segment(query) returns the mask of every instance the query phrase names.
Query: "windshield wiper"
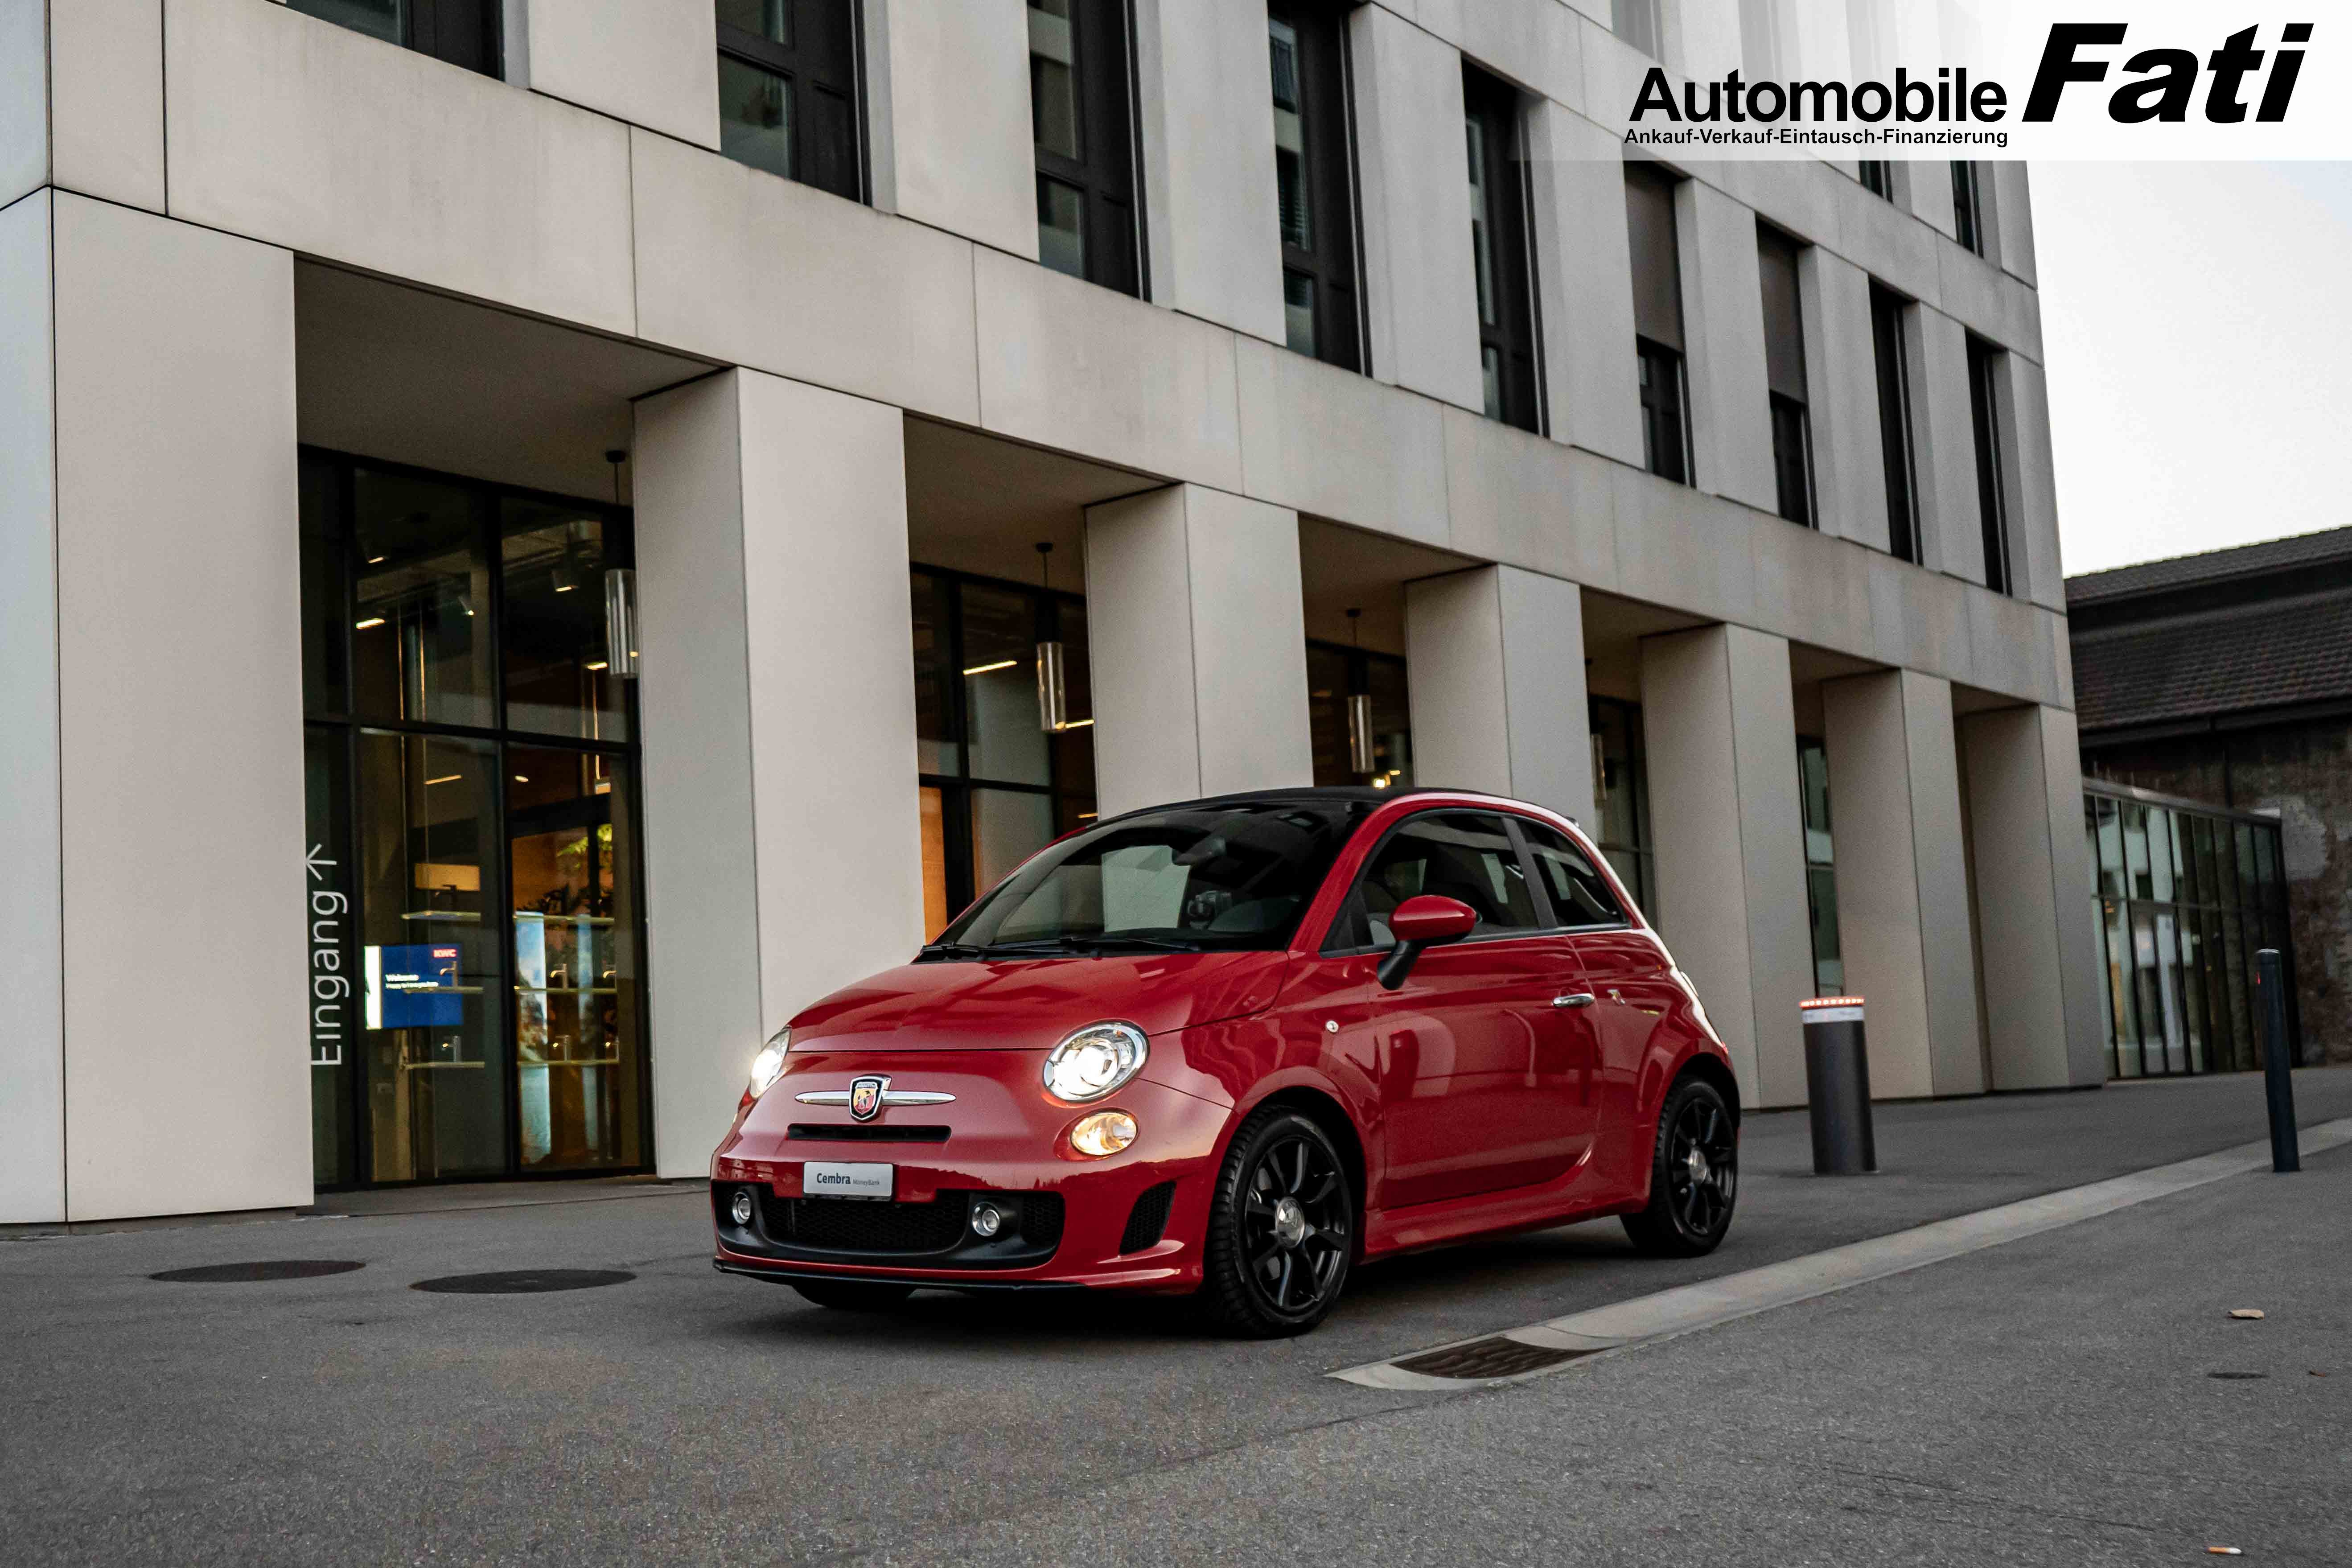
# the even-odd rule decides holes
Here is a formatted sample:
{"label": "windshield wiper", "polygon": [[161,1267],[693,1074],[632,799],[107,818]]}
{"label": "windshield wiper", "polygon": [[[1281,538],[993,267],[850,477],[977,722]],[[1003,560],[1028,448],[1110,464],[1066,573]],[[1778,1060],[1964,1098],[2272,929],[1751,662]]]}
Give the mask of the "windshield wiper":
{"label": "windshield wiper", "polygon": [[919,950],[919,958],[976,959],[984,956],[987,950],[977,945],[950,942],[940,942],[926,944]]}
{"label": "windshield wiper", "polygon": [[1138,934],[1104,933],[1088,935],[1066,934],[1055,937],[992,944],[983,951],[989,954],[1010,954],[1061,952],[1089,955],[1123,949],[1139,948],[1196,954],[1206,950],[1197,943]]}

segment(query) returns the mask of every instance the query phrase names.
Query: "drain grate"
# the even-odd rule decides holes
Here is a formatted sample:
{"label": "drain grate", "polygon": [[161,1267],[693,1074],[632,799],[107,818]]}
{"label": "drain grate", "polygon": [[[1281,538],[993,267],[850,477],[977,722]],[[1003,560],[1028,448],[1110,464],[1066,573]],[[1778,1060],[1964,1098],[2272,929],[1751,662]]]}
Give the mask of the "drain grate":
{"label": "drain grate", "polygon": [[362,1261],[328,1259],[271,1259],[215,1265],[161,1271],[148,1278],[163,1282],[217,1283],[257,1282],[316,1278],[354,1271],[363,1268]]}
{"label": "drain grate", "polygon": [[1499,1335],[1392,1363],[1401,1370],[1428,1376],[1470,1380],[1516,1376],[1597,1353],[1593,1351],[1534,1345]]}
{"label": "drain grate", "polygon": [[453,1276],[416,1281],[411,1288],[416,1290],[437,1293],[481,1294],[536,1294],[596,1288],[628,1282],[636,1277],[629,1271],[610,1269],[538,1268]]}
{"label": "drain grate", "polygon": [[2268,1374],[2257,1372],[2235,1371],[2209,1372],[2206,1375],[2210,1379],[2221,1380],[2265,1380]]}

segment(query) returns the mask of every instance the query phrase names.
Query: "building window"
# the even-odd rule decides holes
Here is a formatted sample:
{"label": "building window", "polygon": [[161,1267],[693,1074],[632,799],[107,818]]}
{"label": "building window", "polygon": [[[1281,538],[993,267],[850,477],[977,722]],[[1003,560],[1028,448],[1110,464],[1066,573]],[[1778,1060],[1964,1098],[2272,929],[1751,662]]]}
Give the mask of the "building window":
{"label": "building window", "polygon": [[[1317,785],[1360,785],[1403,789],[1413,784],[1406,660],[1392,655],[1310,639],[1307,645],[1313,781]],[[1369,750],[1369,760],[1360,751],[1360,743]],[[1370,760],[1370,770],[1355,765]]]}
{"label": "building window", "polygon": [[1892,162],[1864,160],[1858,163],[1859,181],[1867,191],[1891,203],[1895,201],[1894,167]]}
{"label": "building window", "polygon": [[1979,164],[1970,161],[1954,161],[1950,163],[1956,233],[1959,245],[1982,257],[1989,251],[1989,218],[1979,178]]}
{"label": "building window", "polygon": [[1798,244],[1777,231],[1759,226],[1759,252],[1770,418],[1779,513],[1787,520],[1808,527],[1818,526],[1800,289]]}
{"label": "building window", "polygon": [[1128,0],[1029,0],[1028,22],[1040,261],[1057,270],[1132,295],[1139,293]]}
{"label": "building window", "polygon": [[635,684],[627,679],[632,516],[617,506],[525,492],[305,448],[300,456],[301,561],[310,890],[314,1165],[320,1186],[643,1169],[650,1165]]}
{"label": "building window", "polygon": [[1986,585],[2000,594],[2014,592],[2005,476],[2000,387],[2002,351],[1971,336],[1968,342],[1968,363]]}
{"label": "building window", "polygon": [[737,161],[852,200],[862,200],[865,171],[861,146],[856,9],[850,0],[716,0],[721,153]]}
{"label": "building window", "polygon": [[502,75],[498,0],[286,0],[289,8],[414,50],[470,70],[495,77]]}
{"label": "building window", "polygon": [[1612,31],[1631,47],[1654,58],[1663,58],[1660,0],[1613,0],[1612,17]]}
{"label": "building window", "polygon": [[1343,11],[1328,0],[1276,0],[1268,12],[1271,78],[1287,345],[1295,351],[1349,370],[1362,370]]}
{"label": "building window", "polygon": [[1640,396],[1643,414],[1645,466],[1650,472],[1682,484],[1693,482],[1674,179],[1646,165],[1628,165],[1625,176],[1630,258],[1633,275]]}
{"label": "building window", "polygon": [[2123,1078],[2252,1069],[2261,1066],[2262,1023],[2255,983],[2256,953],[2266,945],[2281,952],[2291,1056],[2301,1055],[2301,1030],[2281,855],[2282,827],[2273,820],[2150,800],[2116,786],[2095,784],[2085,791],[2084,821],[2094,879],[2091,916],[2103,970],[2102,1009],[2113,1076]]}
{"label": "building window", "polygon": [[[1095,819],[1092,712],[1085,601],[1076,595],[921,566],[911,576],[926,939],[933,938],[978,895],[1059,834]],[[1038,647],[1046,642],[1062,645],[1066,694],[1064,728],[1049,731],[1043,722],[1037,677]]]}
{"label": "building window", "polygon": [[1654,922],[1657,916],[1654,839],[1647,789],[1642,710],[1638,704],[1601,696],[1587,699],[1597,831],[1592,836],[1620,879]]}
{"label": "building window", "polygon": [[1798,741],[1801,822],[1805,854],[1809,917],[1815,995],[1843,994],[1845,985],[1838,915],[1826,750],[1822,740],[1801,736]]}
{"label": "building window", "polygon": [[1923,558],[1906,325],[1906,301],[1874,282],[1871,291],[1874,343],[1891,553],[1904,560],[1918,563]]}
{"label": "building window", "polygon": [[1472,244],[1479,325],[1485,415],[1533,432],[1541,426],[1536,346],[1533,261],[1528,236],[1527,166],[1521,139],[1521,107],[1517,91],[1492,76],[1465,66],[1465,134],[1472,208]]}

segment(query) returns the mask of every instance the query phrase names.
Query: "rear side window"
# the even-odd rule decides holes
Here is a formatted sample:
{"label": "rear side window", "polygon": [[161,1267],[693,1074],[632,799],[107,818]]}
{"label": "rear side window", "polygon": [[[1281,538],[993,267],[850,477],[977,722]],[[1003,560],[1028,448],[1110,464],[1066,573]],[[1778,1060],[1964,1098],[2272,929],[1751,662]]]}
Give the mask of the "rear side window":
{"label": "rear side window", "polygon": [[1347,908],[1335,923],[1326,950],[1393,947],[1386,918],[1404,900],[1424,894],[1450,897],[1471,907],[1479,916],[1474,936],[1537,930],[1541,922],[1520,861],[1500,816],[1467,811],[1429,813],[1408,819],[1386,838],[1365,868]]}
{"label": "rear side window", "polygon": [[1526,839],[1559,923],[1572,927],[1627,924],[1627,917],[1608,885],[1581,849],[1565,835],[1544,824],[1520,818],[1517,825]]}

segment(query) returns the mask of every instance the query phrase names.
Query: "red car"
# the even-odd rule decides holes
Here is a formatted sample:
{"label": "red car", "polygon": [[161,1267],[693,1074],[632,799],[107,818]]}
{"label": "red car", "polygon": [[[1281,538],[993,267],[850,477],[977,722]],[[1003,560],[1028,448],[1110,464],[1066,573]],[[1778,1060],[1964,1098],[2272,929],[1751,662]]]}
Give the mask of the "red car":
{"label": "red car", "polygon": [[1734,1208],[1739,1109],[1734,1074],[1692,986],[1590,842],[1569,821],[1534,805],[1458,791],[1269,790],[1132,812],[1056,840],[990,890],[913,960],[809,1005],[763,1048],[712,1170],[719,1269],[791,1284],[824,1306],[881,1309],[917,1289],[1102,1289],[1196,1293],[1224,1328],[1257,1337],[1300,1333],[1328,1313],[1356,1262],[1457,1241],[1616,1214],[1643,1248],[1695,1256],[1718,1245]]}

